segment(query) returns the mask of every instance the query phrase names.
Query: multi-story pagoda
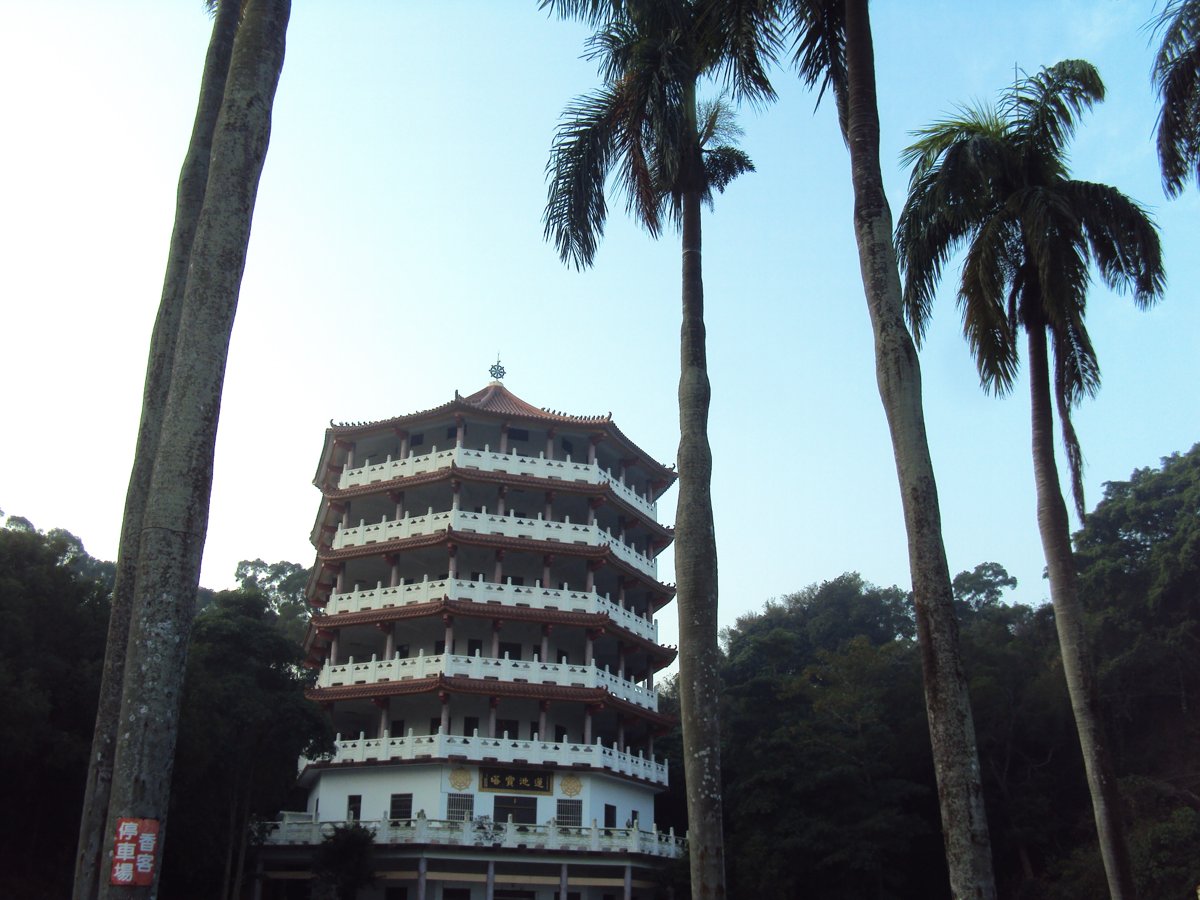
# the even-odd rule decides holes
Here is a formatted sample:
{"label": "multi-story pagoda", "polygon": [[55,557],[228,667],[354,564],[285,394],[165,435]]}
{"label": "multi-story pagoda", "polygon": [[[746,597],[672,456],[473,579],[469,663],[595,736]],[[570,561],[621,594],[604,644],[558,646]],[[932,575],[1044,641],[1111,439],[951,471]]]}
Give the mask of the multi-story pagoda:
{"label": "multi-story pagoda", "polygon": [[673,537],[656,519],[656,499],[673,483],[676,473],[648,457],[606,417],[579,417],[533,407],[503,387],[498,363],[487,388],[433,409],[373,423],[337,425],[328,429],[315,481],[323,496],[312,534],[318,557],[308,590],[314,613],[307,643],[308,661],[320,674],[309,695],[329,712],[338,738],[333,759],[303,762],[308,812],[288,814],[269,840],[264,875],[269,880],[299,876],[305,852],[336,824],[357,821],[375,830],[376,897],[382,900],[551,900],[650,900],[655,868],[682,851],[675,836],[656,832],[653,797],[667,785],[667,767],[654,756],[654,739],[672,725],[658,710],[654,674],[672,661],[676,650],[659,644],[654,614],[673,598],[673,588],[658,581],[656,558]]}

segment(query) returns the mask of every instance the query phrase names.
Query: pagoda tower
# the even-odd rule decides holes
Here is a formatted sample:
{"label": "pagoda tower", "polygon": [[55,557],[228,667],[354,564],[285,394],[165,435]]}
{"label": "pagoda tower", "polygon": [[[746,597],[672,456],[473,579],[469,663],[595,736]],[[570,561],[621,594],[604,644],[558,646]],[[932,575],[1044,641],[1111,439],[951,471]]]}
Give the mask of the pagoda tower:
{"label": "pagoda tower", "polygon": [[314,481],[323,494],[311,536],[317,553],[308,596],[314,610],[306,645],[308,664],[320,670],[309,697],[327,710],[338,738],[333,758],[302,761],[307,811],[285,814],[263,850],[266,895],[287,897],[316,844],[339,823],[358,822],[373,830],[376,887],[359,892],[363,900],[651,900],[655,869],[682,853],[681,841],[653,825],[654,795],[667,787],[667,765],[655,757],[654,741],[674,724],[658,710],[655,673],[672,662],[676,650],[658,643],[655,615],[675,593],[658,579],[656,557],[672,540],[671,530],[657,522],[656,501],[675,479],[675,472],[650,458],[605,416],[581,417],[534,407],[504,388],[499,362],[487,387],[432,409],[377,422],[330,426]]}

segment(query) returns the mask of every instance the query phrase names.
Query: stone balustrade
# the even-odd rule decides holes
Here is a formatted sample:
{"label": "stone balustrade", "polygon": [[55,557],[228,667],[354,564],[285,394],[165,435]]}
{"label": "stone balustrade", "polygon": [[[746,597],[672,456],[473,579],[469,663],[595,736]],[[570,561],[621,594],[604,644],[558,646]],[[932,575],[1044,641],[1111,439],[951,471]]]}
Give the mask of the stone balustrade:
{"label": "stone balustrade", "polygon": [[639,636],[658,643],[658,622],[642,617],[595,591],[543,588],[538,581],[531,587],[518,585],[460,579],[430,579],[417,582],[386,587],[379,583],[372,588],[331,595],[325,609],[327,616],[431,602],[445,598],[482,603],[499,603],[545,610],[555,610],[606,615],[620,626]]}
{"label": "stone balustrade", "polygon": [[385,517],[375,523],[360,522],[358,526],[338,527],[331,544],[335,550],[436,533],[451,528],[456,531],[499,535],[504,537],[596,546],[609,545],[619,557],[652,578],[657,578],[657,561],[626,544],[616,536],[598,526],[571,522],[568,516],[562,521],[543,519],[540,512],[536,518],[459,510],[435,511],[431,509],[426,514],[392,519]]}
{"label": "stone balustrade", "polygon": [[546,459],[543,452],[536,457],[523,455],[511,450],[505,453],[493,451],[486,446],[482,450],[459,447],[440,450],[434,447],[427,453],[394,460],[390,455],[382,462],[371,463],[369,459],[363,466],[344,470],[337,485],[341,489],[440,470],[454,464],[461,468],[579,482],[595,485],[609,484],[614,492],[649,517],[657,520],[656,504],[595,463],[571,461],[569,454],[565,460]]}
{"label": "stone balustrade", "polygon": [[[550,822],[543,824],[519,824],[512,821],[496,822],[485,816],[462,820],[428,819],[419,811],[416,817],[409,819],[362,820],[357,823],[373,830],[376,845],[429,844],[489,848],[518,848],[538,850],[561,850],[579,853],[634,853],[674,859],[684,855],[685,840],[675,836],[674,830],[662,834],[653,824],[649,831],[641,830],[636,821],[630,828],[601,828],[593,821],[590,827],[565,826]],[[278,822],[269,823],[266,843],[280,845],[317,845],[338,826],[351,823],[330,821],[318,822],[312,813],[284,812]]]}
{"label": "stone balustrade", "polygon": [[[565,741],[520,740],[506,736],[494,738],[445,734],[440,729],[438,734],[416,735],[410,730],[407,735],[391,736],[385,731],[382,737],[343,740],[340,733],[335,740],[336,750],[330,764],[404,761],[456,757],[474,762],[521,763],[532,765],[552,764],[559,767],[586,766],[641,779],[657,785],[667,786],[668,768],[666,762],[647,757],[640,750],[637,755],[604,745],[599,738],[594,744]],[[314,761],[301,758],[301,769]]]}
{"label": "stone balustrade", "polygon": [[624,679],[606,669],[601,669],[593,663],[588,665],[517,659],[445,654],[427,656],[421,653],[416,656],[378,659],[374,656],[368,661],[355,661],[352,657],[346,664],[324,665],[316,683],[320,688],[419,679],[441,675],[482,680],[488,678],[509,682],[525,682],[535,684],[550,684],[563,687],[605,688],[614,696],[647,709],[657,710],[657,691]]}

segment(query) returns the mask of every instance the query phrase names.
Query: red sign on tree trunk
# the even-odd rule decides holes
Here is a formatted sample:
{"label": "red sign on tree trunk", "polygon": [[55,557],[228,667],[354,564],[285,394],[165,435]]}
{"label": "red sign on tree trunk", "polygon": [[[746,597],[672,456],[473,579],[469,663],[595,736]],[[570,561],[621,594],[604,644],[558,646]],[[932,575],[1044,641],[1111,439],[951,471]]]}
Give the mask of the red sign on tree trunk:
{"label": "red sign on tree trunk", "polygon": [[159,821],[155,819],[121,818],[117,823],[110,879],[112,885],[147,886],[152,885],[159,829]]}

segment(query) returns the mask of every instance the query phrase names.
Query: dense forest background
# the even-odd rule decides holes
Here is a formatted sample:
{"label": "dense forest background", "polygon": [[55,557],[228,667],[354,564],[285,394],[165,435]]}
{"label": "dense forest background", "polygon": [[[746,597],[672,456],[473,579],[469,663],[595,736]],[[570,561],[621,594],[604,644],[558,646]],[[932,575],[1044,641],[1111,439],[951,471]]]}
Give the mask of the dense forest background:
{"label": "dense forest background", "polygon": [[[723,757],[730,896],[769,898],[942,898],[947,890],[911,605],[903,589],[876,587],[851,572],[766,603],[760,612],[743,616],[723,634]],[[1107,486],[1104,497],[1074,539],[1109,733],[1116,749],[1140,897],[1191,899],[1200,880],[1200,618],[1200,445]],[[187,674],[161,894],[174,898],[211,897],[252,862],[251,825],[292,802],[297,756],[328,748],[330,736],[318,709],[302,697],[309,675],[300,665],[306,571],[296,564],[253,561],[238,566],[238,590],[202,593]],[[0,532],[0,709],[0,801],[10,812],[0,823],[0,897],[59,897],[68,895],[114,567],[91,558],[77,538],[59,529],[43,532],[15,515]],[[1103,895],[1106,889],[1049,606],[1024,605],[1020,587],[997,562],[984,562],[954,580],[1001,896],[1013,900],[1082,900]],[[675,775],[656,812],[658,827],[686,831],[678,734],[660,742]]]}

